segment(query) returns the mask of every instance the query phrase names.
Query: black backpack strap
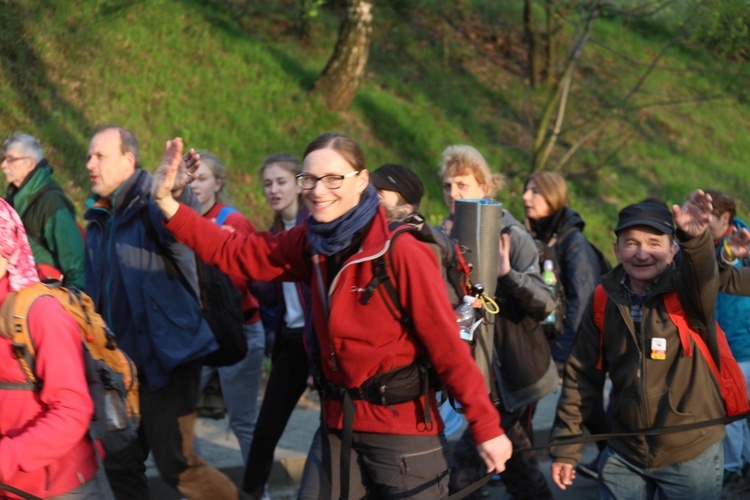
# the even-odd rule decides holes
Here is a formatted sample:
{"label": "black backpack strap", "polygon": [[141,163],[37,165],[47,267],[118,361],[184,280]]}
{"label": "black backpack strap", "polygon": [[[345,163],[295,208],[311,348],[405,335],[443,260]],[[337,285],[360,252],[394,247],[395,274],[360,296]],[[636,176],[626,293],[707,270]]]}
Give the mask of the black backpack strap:
{"label": "black backpack strap", "polygon": [[349,496],[350,464],[355,408],[353,401],[348,391],[345,391],[343,395],[343,418],[340,459],[340,500],[348,500]]}
{"label": "black backpack strap", "polygon": [[[159,254],[163,260],[166,272],[170,277],[177,278],[183,286],[198,303],[201,304],[201,297],[196,296],[194,288],[190,284],[188,280],[177,263],[172,259],[170,253],[161,243],[152,225],[148,212],[148,204],[142,208],[141,212],[144,226],[146,231],[147,237],[154,241],[158,249]],[[196,273],[200,273],[200,266],[197,261],[198,257],[195,254],[196,262]]]}
{"label": "black backpack strap", "polygon": [[[389,247],[385,254],[373,260],[373,278],[367,286],[360,300],[361,304],[369,304],[371,297],[378,288],[387,296],[386,303],[395,319],[402,323],[409,332],[414,334],[415,330],[412,318],[401,304],[396,288],[389,274],[387,261],[392,263],[392,256],[395,239],[402,233],[417,231],[410,226],[400,224],[396,222],[390,222],[389,227],[392,231]],[[428,362],[422,371],[423,382],[424,412],[425,423],[428,427],[432,425],[429,393],[430,383],[430,366]]]}
{"label": "black backpack strap", "polygon": [[378,257],[372,261],[373,271],[373,277],[366,287],[360,299],[361,304],[368,304],[376,290],[382,285],[381,289],[387,294],[389,307],[395,308],[395,312],[391,309],[394,318],[406,325],[410,330],[413,326],[411,318],[401,304],[396,290],[388,271],[388,262],[392,262],[392,257],[394,242],[398,235],[408,232],[415,232],[416,230],[407,225],[402,225],[396,222],[390,222],[389,227],[392,232],[389,247],[384,254]]}
{"label": "black backpack strap", "polygon": [[0,490],[7,491],[24,499],[29,500],[44,500],[41,498],[33,495],[9,485],[0,483]]}

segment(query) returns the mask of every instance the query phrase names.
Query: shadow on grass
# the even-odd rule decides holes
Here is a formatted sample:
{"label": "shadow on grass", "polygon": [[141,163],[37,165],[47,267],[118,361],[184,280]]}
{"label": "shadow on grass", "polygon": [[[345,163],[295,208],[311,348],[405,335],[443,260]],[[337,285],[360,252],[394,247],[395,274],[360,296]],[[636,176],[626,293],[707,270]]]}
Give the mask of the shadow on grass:
{"label": "shadow on grass", "polygon": [[34,35],[25,31],[26,20],[32,16],[39,15],[39,9],[55,9],[53,2],[44,2],[28,8],[28,2],[18,1],[3,1],[0,5],[0,25],[4,26],[0,32],[0,66],[11,89],[16,95],[16,103],[27,118],[35,124],[37,129],[43,131],[39,138],[44,148],[53,148],[60,153],[60,157],[71,159],[72,164],[55,166],[66,170],[78,186],[87,186],[87,175],[85,169],[77,166],[83,164],[89,146],[84,138],[93,128],[79,108],[64,98],[50,78],[48,68],[33,44]]}

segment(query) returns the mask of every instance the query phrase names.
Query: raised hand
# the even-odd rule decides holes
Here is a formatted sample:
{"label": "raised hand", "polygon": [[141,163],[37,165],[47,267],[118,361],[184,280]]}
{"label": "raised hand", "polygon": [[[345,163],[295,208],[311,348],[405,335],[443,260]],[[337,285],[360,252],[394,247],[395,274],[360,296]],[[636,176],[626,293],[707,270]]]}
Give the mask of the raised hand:
{"label": "raised hand", "polygon": [[724,246],[722,250],[726,259],[732,261],[737,258],[742,259],[747,258],[750,254],[750,231],[745,228],[738,230],[734,229],[724,240]]}
{"label": "raised hand", "polygon": [[707,229],[709,221],[709,217],[713,210],[712,201],[712,197],[701,190],[697,190],[691,193],[683,206],[673,205],[672,209],[676,226],[686,234],[691,237],[695,237],[700,235]]}
{"label": "raised hand", "polygon": [[[175,214],[179,208],[179,203],[174,199],[173,194],[176,190],[179,194],[189,181],[190,176],[187,171],[187,162],[182,158],[183,143],[181,138],[178,137],[166,142],[164,154],[160,165],[154,174],[152,185],[152,197],[168,220]],[[180,176],[178,174],[182,166],[182,172]]]}
{"label": "raised hand", "polygon": [[499,244],[498,264],[497,275],[499,277],[505,276],[511,270],[510,258],[511,248],[509,232],[503,232],[500,237]]}
{"label": "raised hand", "polygon": [[192,148],[182,156],[185,166],[185,170],[190,179],[188,182],[192,182],[195,178],[193,176],[200,166],[200,155],[196,153],[194,149]]}

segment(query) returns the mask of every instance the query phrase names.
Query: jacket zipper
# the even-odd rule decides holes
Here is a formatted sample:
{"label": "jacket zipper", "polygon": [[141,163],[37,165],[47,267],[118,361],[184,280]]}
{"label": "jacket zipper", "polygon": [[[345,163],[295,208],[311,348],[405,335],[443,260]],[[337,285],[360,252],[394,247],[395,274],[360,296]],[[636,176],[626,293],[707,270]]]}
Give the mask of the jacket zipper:
{"label": "jacket zipper", "polygon": [[352,260],[344,264],[334,278],[327,292],[325,288],[319,263],[319,255],[313,255],[311,259],[315,268],[316,282],[319,292],[324,303],[324,309],[326,317],[326,325],[329,327],[328,334],[329,341],[328,346],[329,353],[327,355],[330,361],[332,370],[337,372],[338,368],[335,349],[332,342],[329,322],[330,312],[330,304],[334,288],[339,276],[342,274],[345,269],[351,265],[372,260],[384,254],[390,246],[391,240],[389,239],[382,250],[376,254],[363,258]]}
{"label": "jacket zipper", "polygon": [[[646,429],[649,424],[648,412],[646,394],[645,369],[645,359],[644,355],[645,349],[645,333],[644,331],[645,319],[642,315],[640,325],[640,333],[639,337],[640,341],[638,358],[638,363],[637,376],[641,393],[640,397],[642,402],[642,418],[643,422],[641,427]],[[646,448],[646,456],[647,468],[651,468],[651,457],[648,451],[649,445],[648,436],[643,437]]]}

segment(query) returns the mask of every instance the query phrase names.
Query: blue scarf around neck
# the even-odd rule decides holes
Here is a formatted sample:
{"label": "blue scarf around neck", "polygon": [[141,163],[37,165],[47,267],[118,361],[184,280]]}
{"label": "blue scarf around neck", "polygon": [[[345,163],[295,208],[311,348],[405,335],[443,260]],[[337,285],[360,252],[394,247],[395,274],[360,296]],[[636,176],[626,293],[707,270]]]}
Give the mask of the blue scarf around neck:
{"label": "blue scarf around neck", "polygon": [[317,222],[314,218],[310,218],[308,237],[314,253],[330,256],[349,247],[355,234],[369,223],[377,212],[379,201],[376,190],[372,185],[368,185],[359,202],[355,207],[333,221],[326,223]]}

